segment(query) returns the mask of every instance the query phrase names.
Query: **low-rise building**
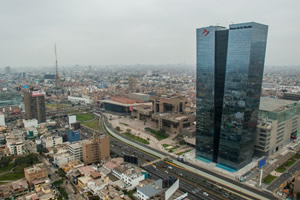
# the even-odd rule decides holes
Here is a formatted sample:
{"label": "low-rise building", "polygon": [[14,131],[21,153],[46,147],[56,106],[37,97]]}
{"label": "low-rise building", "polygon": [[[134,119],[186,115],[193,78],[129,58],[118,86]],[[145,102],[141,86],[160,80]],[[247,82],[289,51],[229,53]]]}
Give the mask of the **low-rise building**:
{"label": "low-rise building", "polygon": [[187,102],[186,98],[181,96],[166,96],[162,95],[164,96],[151,96],[150,99],[151,103],[152,101],[152,105],[153,113],[163,113],[167,112],[176,113],[183,113]]}
{"label": "low-rise building", "polygon": [[30,167],[25,168],[24,171],[25,178],[28,182],[31,187],[33,185],[33,181],[36,180],[42,179],[46,179],[48,178],[48,174],[46,169],[43,163],[38,163],[40,164],[36,164]]}
{"label": "low-rise building", "polygon": [[29,191],[29,187],[27,181],[24,179],[20,179],[22,180],[19,180],[4,184],[0,186],[0,199],[5,199],[7,198],[16,196],[22,193],[27,192]]}
{"label": "low-rise building", "polygon": [[78,103],[83,104],[91,104],[93,103],[93,99],[91,97],[87,96],[78,97],[72,96],[68,96],[68,101],[73,102],[71,103],[80,104]]}
{"label": "low-rise building", "polygon": [[78,180],[78,186],[83,189],[85,189],[86,188],[88,184],[92,179],[90,176],[81,176],[83,177],[79,177]]}
{"label": "low-rise building", "polygon": [[187,115],[171,113],[154,113],[156,114],[152,114],[152,121],[156,122],[156,128],[160,130],[165,130],[165,131],[173,134],[177,134],[181,132],[185,128],[190,127],[195,120],[195,116],[193,115]]}
{"label": "low-rise building", "polygon": [[141,181],[145,179],[145,175],[143,173],[142,175],[142,170],[139,168],[131,166],[133,165],[125,164],[127,165],[122,165],[117,167],[112,170],[113,175],[120,179],[120,180],[124,181],[126,189],[130,190],[135,188],[139,183]]}
{"label": "low-rise building", "polygon": [[37,119],[33,119],[27,120],[23,119],[24,128],[34,127],[37,128],[39,127],[38,120]]}
{"label": "low-rise building", "polygon": [[162,184],[162,180],[160,179],[143,187],[141,187],[137,188],[137,198],[140,200],[148,200],[153,197],[157,195],[162,193],[163,189]]}
{"label": "low-rise building", "polygon": [[61,167],[64,172],[67,173],[72,169],[81,167],[85,166],[83,165],[85,164],[80,161],[75,159],[76,160],[73,160],[67,163],[62,165]]}
{"label": "low-rise building", "polygon": [[54,155],[54,159],[53,163],[54,163],[59,167],[61,168],[63,165],[69,163],[71,161],[75,160],[75,156],[69,152],[65,152],[61,153],[57,153]]}
{"label": "low-rise building", "polygon": [[140,120],[147,120],[151,119],[152,111],[152,106],[150,105],[137,105],[139,106],[134,106],[132,110],[131,115],[133,117],[135,117]]}
{"label": "low-rise building", "polygon": [[288,100],[270,98],[263,97],[261,100],[259,114],[259,118],[257,126],[257,130],[255,148],[255,154],[258,156],[268,156],[273,154],[278,151],[291,142],[291,140],[295,139],[299,137],[300,129],[300,104],[296,102]]}
{"label": "low-rise building", "polygon": [[50,137],[42,138],[42,143],[45,148],[53,147],[55,146],[63,143],[63,140],[61,136],[48,136]]}
{"label": "low-rise building", "polygon": [[38,136],[38,132],[37,128],[33,127],[29,127],[25,129],[27,130],[26,131],[29,137],[31,137]]}

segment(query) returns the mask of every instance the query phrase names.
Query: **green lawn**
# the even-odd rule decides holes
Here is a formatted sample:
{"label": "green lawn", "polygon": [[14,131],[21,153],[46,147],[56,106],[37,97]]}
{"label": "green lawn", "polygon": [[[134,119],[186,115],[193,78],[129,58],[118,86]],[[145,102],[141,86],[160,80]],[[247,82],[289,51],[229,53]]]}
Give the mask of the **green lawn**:
{"label": "green lawn", "polygon": [[0,173],[3,173],[9,171],[13,168],[13,163],[10,163],[10,164],[4,167],[1,167],[0,169]]}
{"label": "green lawn", "polygon": [[100,130],[99,123],[99,121],[97,120],[93,120],[95,121],[85,122],[81,123],[86,126],[95,130]]}
{"label": "green lawn", "polygon": [[183,154],[191,151],[192,150],[188,150],[181,152],[175,154],[179,156]]}
{"label": "green lawn", "polygon": [[[56,107],[56,104],[46,104],[46,107],[50,109],[56,109],[57,105]],[[66,104],[58,104],[58,107],[61,108],[66,107],[70,107],[70,105]]]}
{"label": "green lawn", "polygon": [[163,144],[161,145],[165,148],[171,145],[166,144]]}
{"label": "green lawn", "polygon": [[145,131],[150,132],[153,134],[154,134],[155,137],[159,140],[165,139],[169,137],[170,136],[166,133],[162,131],[158,131],[150,128],[148,126],[147,128],[146,126]]}
{"label": "green lawn", "polygon": [[142,143],[144,144],[148,144],[150,143],[146,140],[137,136],[130,134],[132,133],[125,132],[124,134],[128,137],[132,139]]}
{"label": "green lawn", "polygon": [[286,170],[284,166],[282,165],[275,169],[276,172],[281,173],[282,173]]}
{"label": "green lawn", "polygon": [[298,153],[296,154],[291,158],[296,159],[300,159],[300,154]]}
{"label": "green lawn", "polygon": [[285,164],[285,166],[289,167],[293,165],[296,161],[297,160],[289,159]]}
{"label": "green lawn", "polygon": [[94,115],[90,113],[82,113],[78,114],[75,114],[76,116],[77,121],[84,122],[84,121],[88,121],[94,119]]}
{"label": "green lawn", "polygon": [[[11,172],[13,173],[8,173],[1,176],[0,177],[0,181],[9,180],[16,180],[24,178],[24,172]],[[3,183],[5,182],[0,182]]]}
{"label": "green lawn", "polygon": [[263,179],[263,183],[268,184],[269,184],[277,177],[275,176],[274,176],[270,174],[268,175]]}

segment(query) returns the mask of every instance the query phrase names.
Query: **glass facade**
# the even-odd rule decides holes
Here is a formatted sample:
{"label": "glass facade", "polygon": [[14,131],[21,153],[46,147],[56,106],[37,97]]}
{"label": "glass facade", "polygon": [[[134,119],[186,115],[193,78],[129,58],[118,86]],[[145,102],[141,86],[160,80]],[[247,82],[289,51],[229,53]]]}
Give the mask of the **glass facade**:
{"label": "glass facade", "polygon": [[[251,22],[253,23],[234,24],[230,26],[229,30],[217,27],[209,27],[204,29],[209,31],[209,34],[203,35],[203,29],[197,29],[197,108],[196,149],[197,155],[234,169],[239,169],[251,162],[253,154],[256,132],[256,127],[261,91],[268,26],[264,25]],[[211,38],[205,38],[212,34]]]}

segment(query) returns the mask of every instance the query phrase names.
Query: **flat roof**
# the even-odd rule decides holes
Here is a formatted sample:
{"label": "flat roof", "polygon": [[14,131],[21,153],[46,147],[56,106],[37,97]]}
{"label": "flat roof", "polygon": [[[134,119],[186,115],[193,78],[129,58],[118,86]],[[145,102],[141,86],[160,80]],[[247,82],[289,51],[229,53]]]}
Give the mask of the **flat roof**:
{"label": "flat roof", "polygon": [[146,103],[138,103],[130,104],[126,104],[111,100],[100,100],[100,102],[105,103],[107,103],[121,106],[126,107],[134,106],[141,105],[149,105]]}
{"label": "flat roof", "polygon": [[270,111],[268,112],[275,111],[276,113],[276,110],[280,108],[285,106],[290,105],[296,102],[297,101],[286,100],[282,99],[278,99],[266,97],[262,97],[260,100],[260,104],[259,109],[265,111]]}

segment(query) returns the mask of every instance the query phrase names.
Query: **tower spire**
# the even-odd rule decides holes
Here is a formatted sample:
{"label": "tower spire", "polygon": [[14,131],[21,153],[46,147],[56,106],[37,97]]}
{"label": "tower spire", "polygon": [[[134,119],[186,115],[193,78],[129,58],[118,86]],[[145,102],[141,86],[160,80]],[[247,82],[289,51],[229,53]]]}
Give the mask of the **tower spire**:
{"label": "tower spire", "polygon": [[56,78],[55,82],[56,90],[58,90],[60,86],[60,84],[58,72],[58,63],[57,56],[56,43],[55,46],[55,51],[56,65]]}

